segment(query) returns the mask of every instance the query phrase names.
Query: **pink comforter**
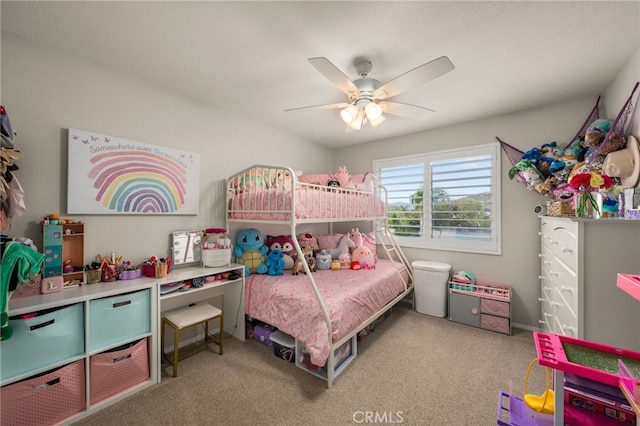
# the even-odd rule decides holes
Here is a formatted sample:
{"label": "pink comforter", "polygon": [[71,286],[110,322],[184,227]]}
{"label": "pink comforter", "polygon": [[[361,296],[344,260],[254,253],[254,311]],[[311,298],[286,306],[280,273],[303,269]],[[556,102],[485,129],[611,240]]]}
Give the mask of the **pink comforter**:
{"label": "pink comforter", "polygon": [[[246,284],[245,310],[248,315],[268,323],[303,342],[310,355],[312,363],[320,366],[324,365],[329,355],[330,345],[327,326],[309,281],[303,273],[294,277],[288,269],[283,276],[253,275],[247,277]],[[404,289],[403,283],[391,262],[387,260],[379,260],[375,270],[343,270],[337,271],[325,270],[317,271],[313,275],[332,322],[332,339],[336,341],[347,334],[401,293]]]}

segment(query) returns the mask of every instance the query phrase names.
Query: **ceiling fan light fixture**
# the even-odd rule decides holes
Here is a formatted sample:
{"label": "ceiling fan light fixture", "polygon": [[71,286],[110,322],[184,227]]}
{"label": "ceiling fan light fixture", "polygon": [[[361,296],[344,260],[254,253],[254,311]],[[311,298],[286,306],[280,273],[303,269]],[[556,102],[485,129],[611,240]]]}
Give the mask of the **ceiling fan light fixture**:
{"label": "ceiling fan light fixture", "polygon": [[362,109],[357,110],[357,114],[352,121],[346,125],[351,129],[356,130],[360,130],[361,127],[365,116]]}
{"label": "ceiling fan light fixture", "polygon": [[351,124],[355,120],[358,115],[359,111],[354,105],[350,105],[342,110],[341,109],[340,115],[343,121],[347,124]]}
{"label": "ceiling fan light fixture", "polygon": [[382,115],[382,107],[376,103],[374,102],[369,102],[365,107],[365,112],[368,119],[368,120],[372,122],[379,119]]}
{"label": "ceiling fan light fixture", "polygon": [[381,115],[379,117],[374,120],[370,119],[369,121],[372,127],[375,128],[382,123],[385,119],[385,117]]}

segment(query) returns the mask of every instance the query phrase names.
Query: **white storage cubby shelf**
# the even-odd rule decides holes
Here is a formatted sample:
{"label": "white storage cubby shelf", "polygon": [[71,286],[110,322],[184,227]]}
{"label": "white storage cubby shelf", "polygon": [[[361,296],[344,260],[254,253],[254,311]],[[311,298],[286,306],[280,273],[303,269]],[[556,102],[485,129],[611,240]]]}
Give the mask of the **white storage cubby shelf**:
{"label": "white storage cubby shelf", "polygon": [[[61,292],[12,299],[9,308],[10,324],[15,331],[9,340],[0,341],[0,375],[1,397],[0,424],[70,424],[99,410],[159,382],[161,378],[159,325],[163,311],[224,294],[224,309],[230,311],[229,322],[225,321],[225,330],[244,341],[244,315],[238,315],[239,323],[233,320],[237,309],[243,313],[244,278],[242,265],[231,264],[220,268],[192,267],[174,270],[165,278],[143,278],[88,285],[65,289]],[[241,275],[240,279],[215,281],[200,288],[160,296],[160,285],[223,273],[237,270]]]}
{"label": "white storage cubby shelf", "polygon": [[[157,371],[151,367],[157,365],[157,352],[149,349],[136,352],[133,360],[139,367],[136,376],[128,374],[118,383],[103,383],[97,388],[96,375],[116,376],[132,356],[128,353],[121,356],[126,362],[107,365],[96,362],[111,355],[114,349],[127,350],[123,346],[152,348],[156,345],[157,323],[151,319],[157,316],[157,287],[154,279],[136,281],[120,281],[70,288],[59,292],[11,300],[9,312],[14,333],[10,339],[0,342],[1,359],[2,411],[0,419],[2,424],[49,424],[72,422],[157,382]],[[39,314],[29,318],[34,312]]]}

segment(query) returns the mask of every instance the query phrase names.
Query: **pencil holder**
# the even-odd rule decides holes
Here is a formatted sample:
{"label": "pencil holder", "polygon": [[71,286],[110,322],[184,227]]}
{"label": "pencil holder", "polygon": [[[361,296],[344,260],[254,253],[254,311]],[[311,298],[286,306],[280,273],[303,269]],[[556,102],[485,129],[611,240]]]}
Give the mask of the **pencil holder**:
{"label": "pencil holder", "polygon": [[87,284],[93,284],[101,282],[102,269],[97,269],[95,270],[87,270],[86,273],[86,280]]}
{"label": "pencil holder", "polygon": [[155,274],[156,278],[162,278],[167,276],[167,272],[168,266],[166,263],[156,263],[155,266]]}

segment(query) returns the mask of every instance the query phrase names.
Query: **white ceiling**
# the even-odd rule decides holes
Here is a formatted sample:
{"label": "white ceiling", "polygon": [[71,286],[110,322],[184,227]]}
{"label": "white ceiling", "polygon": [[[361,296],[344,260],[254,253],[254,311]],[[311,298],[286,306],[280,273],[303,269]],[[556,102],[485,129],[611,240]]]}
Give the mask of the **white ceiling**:
{"label": "white ceiling", "polygon": [[[61,2],[1,1],[2,30],[98,64],[329,147],[346,146],[553,103],[573,97],[599,94],[640,46],[640,1],[537,2],[372,1],[224,2],[213,1]],[[306,61],[311,57],[325,56],[352,79],[357,78],[353,62],[358,57],[366,57],[374,63],[370,76],[385,83],[409,70],[446,54],[456,67],[452,72],[390,99],[433,109],[437,112],[424,122],[391,116],[379,127],[346,133],[337,110],[283,112],[287,108],[345,102],[347,97]]]}

